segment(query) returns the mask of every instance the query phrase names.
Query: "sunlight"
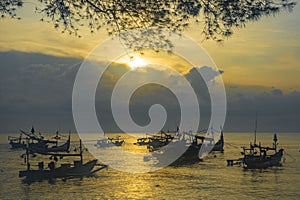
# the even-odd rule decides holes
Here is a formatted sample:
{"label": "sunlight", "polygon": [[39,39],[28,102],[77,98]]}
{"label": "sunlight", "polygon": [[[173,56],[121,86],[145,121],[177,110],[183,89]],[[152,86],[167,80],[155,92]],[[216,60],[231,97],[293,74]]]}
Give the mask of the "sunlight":
{"label": "sunlight", "polygon": [[139,57],[131,57],[131,60],[127,63],[128,65],[131,69],[135,69],[139,67],[145,67],[147,64],[147,62],[141,58]]}
{"label": "sunlight", "polygon": [[122,59],[118,60],[122,63],[126,63],[131,69],[132,70],[134,70],[138,68],[146,67],[148,65],[147,61],[139,56],[140,55],[135,54],[133,55],[127,56],[122,58]]}

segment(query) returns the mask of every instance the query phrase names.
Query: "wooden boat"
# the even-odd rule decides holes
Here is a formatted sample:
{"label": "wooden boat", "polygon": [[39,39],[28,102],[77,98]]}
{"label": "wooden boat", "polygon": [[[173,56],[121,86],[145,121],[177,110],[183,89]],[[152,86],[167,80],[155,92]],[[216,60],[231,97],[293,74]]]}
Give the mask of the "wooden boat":
{"label": "wooden boat", "polygon": [[[244,156],[242,159],[243,165],[244,163],[244,168],[251,169],[263,169],[274,166],[281,166],[281,161],[283,154],[284,149],[277,149],[278,142],[277,136],[278,135],[274,134],[273,142],[273,146],[271,147],[264,147],[260,144],[257,145],[255,142],[253,145],[251,143],[249,148],[245,147],[241,147],[243,148],[243,152],[241,152]],[[273,153],[269,154],[270,151],[273,151]]]}
{"label": "wooden boat", "polygon": [[25,149],[26,147],[25,138],[22,137],[22,133],[21,132],[19,137],[8,136],[9,144],[11,147],[11,149]]}
{"label": "wooden boat", "polygon": [[97,140],[96,144],[94,146],[98,148],[112,147],[113,146],[111,141],[108,139],[104,138],[104,139]]}
{"label": "wooden boat", "polygon": [[[284,149],[282,149],[282,148],[278,150],[277,145],[278,147],[278,139],[276,134],[274,134],[273,142],[273,146],[271,147],[265,147],[260,144],[256,144],[257,124],[257,115],[256,118],[255,125],[254,140],[254,144],[250,143],[250,147],[242,147],[243,151],[241,153],[243,156],[243,158],[232,160],[227,160],[227,164],[228,166],[232,166],[238,164],[242,164],[243,165],[245,169],[265,169],[269,167],[277,166],[281,166],[281,161],[283,154]],[[272,151],[272,153],[271,154],[268,152]]]}
{"label": "wooden boat", "polygon": [[[101,170],[109,166],[102,164],[97,164],[97,160],[95,159],[85,163],[83,163],[82,146],[80,139],[80,150],[79,154],[69,154],[51,153],[47,153],[52,157],[58,157],[62,159],[64,157],[80,157],[80,160],[75,160],[73,165],[69,164],[62,164],[58,167],[54,166],[57,164],[52,160],[48,165],[47,169],[44,168],[44,162],[38,162],[38,169],[31,169],[29,158],[30,152],[27,147],[26,150],[25,160],[27,164],[27,169],[25,170],[19,171],[19,177],[25,177],[25,181],[32,182],[40,180],[49,179],[59,178],[78,177],[88,176],[92,175]],[[97,169],[93,169],[97,166]]]}
{"label": "wooden boat", "polygon": [[195,135],[193,140],[192,142],[182,156],[180,156],[177,160],[172,163],[172,165],[183,165],[196,163],[202,160],[201,156],[200,158],[199,156],[199,152],[202,146],[205,145],[208,149],[210,145],[214,147],[209,151],[212,152],[219,152],[223,153],[224,151],[224,138],[223,131],[221,131],[221,134],[219,140],[216,142],[215,143],[214,137],[207,137],[203,136]]}
{"label": "wooden boat", "polygon": [[[51,152],[68,152],[70,147],[70,131],[69,133],[67,141],[63,144],[62,145],[58,145],[58,140],[61,138],[58,136],[58,132],[56,132],[55,140],[47,140],[40,136],[41,137],[39,137],[34,134],[34,130],[29,134],[22,130],[21,129],[21,133],[25,134],[30,141],[28,145],[28,148],[31,153],[39,153],[43,154]],[[53,144],[53,146],[49,146],[49,144]]]}
{"label": "wooden boat", "polygon": [[148,137],[149,142],[148,143],[147,147],[149,151],[154,151],[170,143],[174,138],[175,137],[170,134],[164,133],[166,132],[161,131],[160,134],[157,134],[150,137]]}
{"label": "wooden boat", "polygon": [[147,137],[143,138],[145,137],[141,138],[138,138],[136,143],[133,144],[143,146],[145,145],[148,145],[149,143],[149,138]]}
{"label": "wooden boat", "polygon": [[[215,151],[223,152],[224,150],[224,140],[223,131],[221,131],[221,134],[219,139],[216,143],[213,137],[207,137],[199,135],[195,135],[190,132],[191,133],[176,134],[176,138],[169,144],[170,146],[162,151],[154,152],[153,156],[160,162],[158,163],[164,163],[165,155],[167,153],[169,153],[176,152],[176,148],[179,146],[175,143],[182,143],[179,145],[184,145],[188,146],[185,152],[177,159],[172,163],[171,164],[172,166],[187,165],[194,164],[200,161],[202,161],[202,157],[199,156],[200,149],[204,146],[202,145],[206,145],[206,148],[211,148],[210,152]],[[216,145],[216,147],[213,146]]]}
{"label": "wooden boat", "polygon": [[105,136],[105,135],[104,133],[104,138],[97,140],[96,144],[94,146],[98,148],[103,148],[117,146],[121,146],[123,145],[125,141],[119,136],[118,136],[114,138],[110,138]]}
{"label": "wooden boat", "polygon": [[125,142],[124,139],[123,139],[119,136],[115,137],[117,138],[108,138],[111,142],[113,144],[116,146],[122,146],[124,143]]}
{"label": "wooden boat", "polygon": [[43,154],[51,152],[69,152],[70,144],[70,133],[68,139],[65,143],[61,145],[57,145],[57,142],[56,145],[49,147],[50,146],[46,143],[48,142],[40,141],[36,143],[33,142],[29,144],[29,148],[30,152],[35,153],[39,153]]}

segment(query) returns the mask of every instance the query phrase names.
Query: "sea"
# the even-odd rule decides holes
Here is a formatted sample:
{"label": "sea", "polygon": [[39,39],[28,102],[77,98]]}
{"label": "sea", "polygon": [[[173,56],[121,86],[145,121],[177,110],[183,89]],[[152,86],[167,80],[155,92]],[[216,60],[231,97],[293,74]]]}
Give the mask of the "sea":
{"label": "sea", "polygon": [[[23,179],[18,177],[19,170],[26,170],[26,165],[20,155],[24,154],[24,150],[10,150],[8,142],[8,136],[18,136],[18,134],[0,134],[0,199],[103,199],[208,199],[300,199],[300,133],[277,133],[280,148],[285,148],[282,166],[261,170],[246,170],[241,166],[227,166],[226,160],[240,158],[241,146],[249,145],[250,141],[253,141],[253,133],[224,133],[225,143],[225,149],[224,153],[214,153],[204,157],[202,161],[191,165],[173,166],[168,166],[159,170],[146,173],[131,173],[119,171],[110,167],[97,172],[95,176],[91,177],[47,180],[30,183],[24,182]],[[272,146],[273,138],[273,133],[258,133],[257,139],[263,146]],[[124,146],[128,149],[143,148],[133,144],[137,139],[133,137],[127,137],[123,133],[122,137],[126,138]],[[78,144],[78,134],[71,134],[72,148],[76,148]],[[94,159],[92,155],[85,151],[84,160]],[[43,158],[37,156],[37,160]]]}

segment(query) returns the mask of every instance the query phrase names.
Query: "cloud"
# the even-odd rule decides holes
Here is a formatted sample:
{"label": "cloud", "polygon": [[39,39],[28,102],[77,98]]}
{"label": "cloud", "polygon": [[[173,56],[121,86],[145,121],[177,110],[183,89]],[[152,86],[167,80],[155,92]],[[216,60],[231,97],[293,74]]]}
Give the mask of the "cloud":
{"label": "cloud", "polygon": [[[42,132],[49,131],[53,132],[59,128],[66,131],[70,129],[75,130],[72,114],[72,90],[76,74],[82,61],[74,58],[65,58],[33,53],[9,52],[1,52],[0,57],[0,111],[0,119],[1,123],[0,132],[16,132],[19,128],[27,129],[34,125]],[[300,93],[297,91],[286,93],[278,88],[244,85],[226,85],[228,108],[225,131],[251,131],[254,127],[254,117],[257,110],[259,118],[259,131],[300,131],[300,126],[297,120],[300,119]],[[130,112],[136,123],[140,125],[145,125],[149,123],[148,111],[151,105],[158,103],[164,106],[168,115],[168,119],[164,129],[175,129],[179,122],[180,112],[179,102],[171,91],[164,87],[154,84],[148,84],[136,90],[130,100]],[[115,84],[123,74],[129,70],[126,65],[115,63],[106,71],[100,81],[96,94],[96,108],[100,123],[106,131],[119,131],[113,119],[110,107],[110,98]],[[192,68],[184,77],[189,81],[197,96],[201,115],[200,128],[207,127],[210,114],[210,97],[204,80],[196,69]],[[135,73],[145,73],[167,80],[170,84],[178,86],[183,93],[184,87],[176,75],[151,68]],[[206,79],[212,81],[219,73],[205,66],[200,69],[210,75]],[[125,84],[134,84],[134,78],[131,82]],[[192,98],[187,94],[185,98]]]}
{"label": "cloud", "polygon": [[27,128],[33,125],[41,126],[42,129],[53,131],[66,123],[65,129],[73,128],[72,124],[71,105],[71,97],[74,78],[77,70],[79,66],[80,60],[69,58],[63,58],[34,53],[6,52],[0,54],[0,67],[1,71],[0,76],[0,91],[1,95],[0,106],[1,113],[0,118],[3,125],[0,131],[7,131],[14,132],[21,128]]}
{"label": "cloud", "polygon": [[297,91],[285,93],[280,89],[254,86],[246,86],[240,85],[235,90],[227,89],[228,105],[227,118],[225,127],[229,130],[238,131],[245,131],[254,130],[255,113],[258,113],[259,122],[258,131],[299,131],[300,127],[298,120],[300,117],[300,105],[296,102],[300,102],[300,93]]}

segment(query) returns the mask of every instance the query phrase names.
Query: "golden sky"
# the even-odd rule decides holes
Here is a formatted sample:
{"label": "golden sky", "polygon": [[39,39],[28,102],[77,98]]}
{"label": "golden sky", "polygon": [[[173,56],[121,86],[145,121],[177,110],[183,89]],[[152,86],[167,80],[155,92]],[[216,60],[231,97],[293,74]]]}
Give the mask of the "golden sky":
{"label": "golden sky", "polygon": [[[268,87],[275,87],[287,91],[300,90],[299,78],[300,74],[300,25],[299,27],[300,9],[298,4],[292,13],[282,13],[275,17],[264,17],[259,21],[246,24],[246,28],[237,29],[232,37],[225,41],[222,46],[213,41],[203,41],[198,28],[193,26],[184,33],[191,37],[197,41],[207,50],[220,69],[224,70],[223,79],[226,85],[252,85]],[[26,8],[19,12],[23,19],[19,20],[6,18],[0,20],[1,31],[0,32],[0,51],[7,51],[11,50],[27,52],[36,52],[58,56],[84,58],[94,48],[108,37],[105,30],[92,34],[87,30],[81,29],[82,38],[78,38],[67,34],[53,28],[53,24],[39,21],[35,14],[32,14],[34,7],[30,5],[25,5]],[[162,63],[164,59],[170,60],[167,53],[161,56]]]}

